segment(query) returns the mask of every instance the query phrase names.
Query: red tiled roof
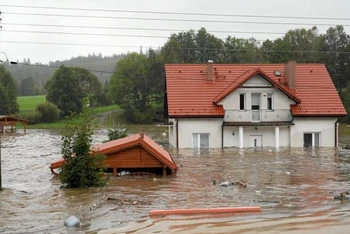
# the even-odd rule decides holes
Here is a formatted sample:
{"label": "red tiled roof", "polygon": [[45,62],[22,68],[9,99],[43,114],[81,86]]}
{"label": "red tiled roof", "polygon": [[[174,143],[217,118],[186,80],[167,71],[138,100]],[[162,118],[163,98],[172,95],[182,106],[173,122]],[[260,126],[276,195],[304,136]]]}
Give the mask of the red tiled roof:
{"label": "red tiled roof", "polygon": [[[120,151],[137,146],[141,146],[142,147],[171,169],[177,171],[178,168],[175,163],[170,154],[164,149],[150,138],[147,135],[143,134],[143,138],[141,134],[136,134],[132,135],[119,139],[96,145],[92,147],[94,151],[98,154],[102,154],[107,155]],[[50,168],[53,169],[60,168],[65,161],[62,159],[50,164]]]}
{"label": "red tiled roof", "polygon": [[[289,89],[286,79],[283,74],[284,68],[284,64],[213,64],[213,81],[208,81],[206,78],[207,64],[165,64],[167,89],[168,111],[169,117],[205,117],[224,116],[224,111],[222,107],[215,104],[250,78],[256,74],[260,74],[277,88],[296,101],[297,104],[291,106],[292,112],[294,116],[345,116],[346,112],[332,81],[324,65],[322,64],[296,64],[296,83],[295,90]],[[274,71],[280,70],[283,76],[275,76]]]}

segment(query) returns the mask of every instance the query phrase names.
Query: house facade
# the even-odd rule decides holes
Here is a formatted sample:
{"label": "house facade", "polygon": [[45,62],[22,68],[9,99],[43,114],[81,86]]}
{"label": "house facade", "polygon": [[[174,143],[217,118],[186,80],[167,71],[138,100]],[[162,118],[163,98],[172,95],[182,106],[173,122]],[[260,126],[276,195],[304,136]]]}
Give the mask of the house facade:
{"label": "house facade", "polygon": [[166,111],[169,122],[169,144],[176,148],[212,148],[235,147],[243,148],[250,147],[333,147],[338,145],[338,118],[347,114],[324,64],[297,64],[293,61],[286,64],[214,64],[210,62],[206,64],[166,64]]}

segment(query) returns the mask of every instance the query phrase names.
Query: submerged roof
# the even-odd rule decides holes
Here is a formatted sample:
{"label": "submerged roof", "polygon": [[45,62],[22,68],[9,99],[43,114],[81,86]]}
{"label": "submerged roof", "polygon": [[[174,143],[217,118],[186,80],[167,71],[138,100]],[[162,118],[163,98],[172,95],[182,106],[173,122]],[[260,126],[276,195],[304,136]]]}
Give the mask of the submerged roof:
{"label": "submerged roof", "polygon": [[[346,111],[324,64],[296,64],[295,83],[295,89],[290,89],[284,74],[284,64],[213,64],[213,81],[207,80],[207,64],[165,64],[166,76],[168,111],[169,117],[211,117],[224,116],[224,111],[222,106],[216,104],[221,100],[253,76],[259,74],[269,82],[276,88],[280,90],[297,103],[291,106],[293,116],[342,116],[346,115]],[[280,71],[281,74],[275,74],[275,71]]]}
{"label": "submerged roof", "polygon": [[170,154],[163,148],[155,142],[149,137],[143,133],[139,133],[141,134],[136,134],[128,136],[127,137],[111,141],[98,145],[92,146],[96,153],[107,155],[120,151],[137,146],[141,146],[142,147],[170,168],[176,171],[178,168],[172,158]]}
{"label": "submerged roof", "polygon": [[[141,134],[136,134],[132,135],[119,139],[96,145],[92,147],[94,151],[98,154],[102,154],[107,156],[116,152],[135,147],[140,146],[151,154],[168,167],[174,171],[177,171],[178,168],[175,163],[170,154],[163,148],[146,135],[143,133],[139,133]],[[60,168],[65,161],[62,159],[51,164],[50,167],[52,169]]]}

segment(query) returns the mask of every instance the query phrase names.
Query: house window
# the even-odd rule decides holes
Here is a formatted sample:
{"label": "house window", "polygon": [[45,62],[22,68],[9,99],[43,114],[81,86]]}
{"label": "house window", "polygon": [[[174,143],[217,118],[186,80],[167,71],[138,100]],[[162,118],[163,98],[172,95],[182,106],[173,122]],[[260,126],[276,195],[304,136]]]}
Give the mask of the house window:
{"label": "house window", "polygon": [[304,133],[304,147],[319,147],[320,145],[320,133]]}
{"label": "house window", "polygon": [[193,133],[193,148],[209,148],[209,133]]}
{"label": "house window", "polygon": [[273,110],[273,94],[269,93],[271,94],[267,94],[267,110]]}
{"label": "house window", "polygon": [[240,110],[245,110],[245,94],[241,94],[240,93],[239,98],[240,104],[239,102],[240,108],[239,106]]}
{"label": "house window", "polygon": [[252,110],[260,110],[260,93],[252,93]]}

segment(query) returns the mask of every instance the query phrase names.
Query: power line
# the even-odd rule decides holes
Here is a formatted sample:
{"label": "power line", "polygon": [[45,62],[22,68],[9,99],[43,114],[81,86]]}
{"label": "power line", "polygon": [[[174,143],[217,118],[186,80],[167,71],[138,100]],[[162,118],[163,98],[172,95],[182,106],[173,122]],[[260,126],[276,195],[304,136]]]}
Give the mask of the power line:
{"label": "power line", "polygon": [[[82,15],[60,14],[55,14],[35,13],[31,13],[11,12],[4,12],[4,14],[15,15],[23,15],[36,16],[59,17],[64,17],[83,18],[87,18],[92,19],[90,18],[109,19],[117,19],[138,20],[159,21],[182,22],[188,22],[211,23],[220,23],[243,24],[255,24],[278,25],[282,25],[313,26],[317,25],[320,26],[333,26],[336,24],[312,23],[306,23],[284,22],[274,22],[252,21],[241,21],[219,20],[214,20],[192,19],[186,19],[154,18],[134,17],[112,16],[108,16],[86,15]],[[350,25],[342,25],[345,26],[350,26]]]}
{"label": "power line", "polygon": [[[167,31],[172,32],[177,31],[185,31],[182,29],[175,29],[155,28],[142,28],[122,27],[117,27],[97,26],[73,25],[67,25],[47,24],[34,24],[14,23],[2,23],[2,25],[24,26],[47,27],[53,27],[68,28],[72,28],[93,29],[104,29],[125,30],[129,30],[150,31]],[[228,33],[249,34],[285,34],[285,32],[276,32],[256,31],[241,31],[221,30],[210,30],[210,32],[217,33]]]}
{"label": "power line", "polygon": [[[25,33],[29,33],[48,34],[53,34],[70,35],[89,36],[103,36],[122,37],[127,37],[146,38],[155,38],[166,39],[170,37],[168,36],[148,35],[135,35],[115,34],[111,34],[93,33],[89,33],[69,32],[64,32],[44,31],[37,31],[19,30],[1,30],[5,32]],[[266,40],[261,40],[255,39],[255,41],[265,42],[264,41]]]}
{"label": "power line", "polygon": [[[92,44],[76,43],[72,43],[46,42],[37,42],[19,41],[14,41],[0,40],[0,42],[4,43],[23,44],[30,44],[49,45],[58,45],[77,46],[83,46],[102,47],[109,47],[128,48],[140,48],[140,45],[136,46],[121,45],[105,44]],[[141,47],[149,48],[160,47],[158,46],[143,46]]]}
{"label": "power line", "polygon": [[[232,49],[224,48],[220,49],[216,48],[204,48],[184,47],[163,47],[163,49],[167,49],[188,50],[197,50],[218,51],[226,51],[247,52],[253,52],[258,53],[262,52],[281,53],[311,53],[332,54],[350,54],[350,52],[344,51],[328,51],[320,50],[322,51],[310,50],[266,50],[258,49],[254,50],[250,49]],[[4,43],[31,44],[60,45],[75,46],[79,46],[110,47],[131,47],[140,48],[140,46],[129,46],[98,44],[89,44],[69,43],[65,43],[43,42],[39,42],[17,41],[1,41],[0,39],[0,42]],[[149,48],[153,48],[160,49],[160,47],[158,46],[145,46],[143,47]]]}
{"label": "power line", "polygon": [[131,35],[115,34],[111,34],[93,33],[88,33],[70,32],[58,32],[50,31],[52,32],[46,31],[36,31],[18,30],[1,30],[4,32],[13,32],[26,33],[30,33],[49,34],[54,34],[73,35],[77,35],[96,36],[104,36],[123,37],[135,37],[154,38],[168,38],[168,36],[147,35]]}
{"label": "power line", "polygon": [[[48,68],[53,69],[59,69],[60,67],[48,65],[36,64],[35,64],[17,63],[19,62],[15,63],[18,65],[32,66]],[[104,73],[112,74],[115,72],[111,71],[107,71],[95,70],[83,68],[86,70],[91,72]],[[82,67],[72,67],[65,65],[66,67],[70,69],[75,69],[80,68]],[[62,65],[64,65],[63,63]]]}
{"label": "power line", "polygon": [[325,20],[350,20],[350,18],[338,17],[320,17],[298,16],[289,16],[267,15],[248,15],[232,14],[210,13],[183,12],[178,12],[156,11],[143,11],[131,10],[109,9],[102,9],[80,8],[76,8],[58,7],[36,6],[30,6],[12,5],[0,4],[1,7],[24,8],[41,9],[63,10],[80,11],[87,11],[112,12],[133,13],[152,14],[175,15],[205,16],[226,17],[237,17],[258,18],[262,18],[285,19],[302,19]]}

